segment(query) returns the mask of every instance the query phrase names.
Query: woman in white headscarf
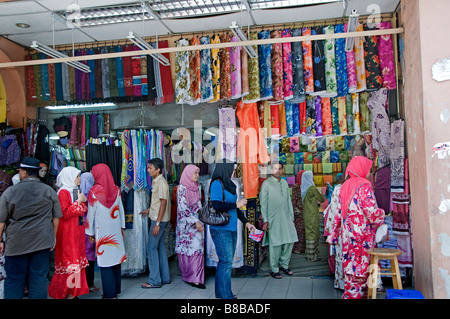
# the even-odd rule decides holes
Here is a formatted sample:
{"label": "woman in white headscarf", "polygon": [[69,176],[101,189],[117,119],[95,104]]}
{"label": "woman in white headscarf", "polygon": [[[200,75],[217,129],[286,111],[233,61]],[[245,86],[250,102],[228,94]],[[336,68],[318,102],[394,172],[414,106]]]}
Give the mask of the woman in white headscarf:
{"label": "woman in white headscarf", "polygon": [[58,175],[56,183],[58,189],[58,196],[62,210],[63,216],[60,220],[56,238],[55,257],[55,272],[49,287],[49,296],[56,299],[71,299],[76,298],[81,295],[89,293],[89,289],[86,280],[85,269],[88,264],[85,248],[85,236],[84,215],[87,210],[86,197],[79,189],[81,171],[73,167],[64,167]]}
{"label": "woman in white headscarf", "polygon": [[302,176],[301,192],[303,204],[303,216],[305,227],[305,242],[306,244],[305,255],[308,261],[316,261],[320,260],[318,257],[319,249],[318,251],[320,234],[319,226],[320,228],[319,213],[319,202],[323,203],[325,199],[323,195],[318,190],[314,183],[313,173],[310,171],[305,171]]}

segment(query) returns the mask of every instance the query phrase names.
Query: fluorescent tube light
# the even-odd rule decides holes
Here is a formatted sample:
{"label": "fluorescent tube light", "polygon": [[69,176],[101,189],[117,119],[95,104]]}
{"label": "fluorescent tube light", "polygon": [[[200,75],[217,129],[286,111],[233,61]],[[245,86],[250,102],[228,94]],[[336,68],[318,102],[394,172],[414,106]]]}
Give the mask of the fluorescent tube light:
{"label": "fluorescent tube light", "polygon": [[[128,36],[126,37],[134,43],[142,50],[154,50],[155,48],[138,35],[131,31],[130,31]],[[165,56],[160,53],[155,53],[157,54],[148,54],[151,56],[155,59],[161,64],[165,66],[170,66],[170,62]]]}
{"label": "fluorescent tube light", "polygon": [[[352,32],[356,32],[357,27],[359,18],[359,14],[357,14],[357,10],[352,10],[352,12],[349,16],[347,28],[347,33]],[[353,37],[347,37],[346,40],[345,47],[345,51],[348,52],[353,50],[355,38]]]}
{"label": "fluorescent tube light", "polygon": [[[30,47],[36,50],[54,58],[66,58],[69,57],[65,54],[61,52],[55,50],[43,44],[36,41],[33,41],[31,46]],[[68,62],[63,62],[83,72],[87,73],[91,72],[90,67],[78,61],[66,61]]]}
{"label": "fluorescent tube light", "polygon": [[[245,35],[236,23],[236,21],[232,21],[232,25],[230,27],[231,30],[236,37],[241,41],[248,41],[246,36]],[[254,58],[258,57],[258,55],[254,49],[253,46],[249,45],[244,46],[245,49],[250,58]]]}
{"label": "fluorescent tube light", "polygon": [[107,102],[104,103],[82,104],[65,105],[53,106],[46,106],[45,108],[49,110],[63,110],[76,109],[95,108],[103,108],[107,107],[112,108],[116,106],[117,105],[115,103]]}

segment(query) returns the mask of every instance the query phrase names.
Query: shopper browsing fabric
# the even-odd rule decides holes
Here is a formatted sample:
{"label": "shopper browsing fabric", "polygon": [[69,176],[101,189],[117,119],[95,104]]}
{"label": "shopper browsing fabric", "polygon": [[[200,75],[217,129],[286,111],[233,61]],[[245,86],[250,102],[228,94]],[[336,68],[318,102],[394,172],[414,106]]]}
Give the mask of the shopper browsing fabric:
{"label": "shopper browsing fabric", "polygon": [[233,293],[231,287],[231,273],[233,260],[236,248],[237,236],[237,218],[252,232],[256,229],[245,217],[239,208],[247,204],[247,200],[243,198],[237,201],[236,185],[231,179],[235,173],[234,164],[230,163],[217,163],[212,176],[210,187],[210,196],[213,208],[219,211],[227,211],[230,216],[229,224],[222,226],[209,226],[212,239],[214,243],[219,261],[218,262],[215,275],[215,294],[216,298],[227,299],[237,299]]}
{"label": "shopper browsing fabric", "polygon": [[305,229],[303,217],[303,206],[301,194],[301,177],[305,171],[301,171],[297,173],[296,179],[296,183],[292,187],[292,204],[294,212],[294,223],[297,233],[298,241],[294,245],[293,249],[293,253],[299,254],[304,252],[306,247],[305,240]]}
{"label": "shopper browsing fabric", "polygon": [[269,262],[271,271],[270,275],[274,278],[278,279],[282,278],[279,272],[280,268],[286,274],[292,276],[293,274],[289,267],[290,260],[294,243],[298,241],[298,238],[294,224],[294,212],[287,182],[281,178],[283,171],[283,165],[279,163],[274,163],[271,165],[272,175],[263,182],[259,196],[261,208],[261,215],[264,223],[262,228],[265,232],[262,242],[263,247],[269,245]]}
{"label": "shopper browsing fabric", "polygon": [[86,197],[79,189],[81,171],[74,167],[69,166],[62,169],[57,178],[56,184],[58,188],[58,196],[61,206],[63,216],[60,220],[57,236],[55,250],[55,271],[48,289],[49,296],[56,299],[71,299],[76,298],[81,295],[89,293],[89,289],[86,280],[85,268],[88,264],[85,248],[85,238],[84,215],[87,210]]}
{"label": "shopper browsing fabric", "polygon": [[[94,280],[94,274],[96,257],[95,250],[95,241],[92,237],[85,234],[85,238],[86,256],[88,260],[89,264],[85,270],[87,283],[90,291],[97,291],[101,289],[95,287]],[[80,191],[88,198],[89,191],[94,184],[94,179],[91,172],[86,172],[81,174]],[[85,215],[85,221],[87,217],[87,209]],[[86,221],[85,224],[86,227]]]}
{"label": "shopper browsing fabric", "polygon": [[141,288],[159,288],[164,284],[170,284],[170,274],[169,270],[167,252],[165,244],[165,231],[171,216],[171,206],[169,186],[163,175],[164,163],[160,158],[155,158],[148,161],[148,165],[147,170],[152,178],[152,186],[151,205],[148,209],[139,213],[144,216],[149,216],[151,223],[147,246],[148,262],[150,274],[147,282],[141,284]]}
{"label": "shopper browsing fabric", "polygon": [[303,215],[305,227],[305,236],[306,246],[305,255],[308,261],[318,261],[321,259],[318,257],[319,249],[320,229],[319,204],[324,202],[324,197],[318,190],[314,183],[313,174],[311,171],[305,171],[302,176],[301,193],[303,205]]}
{"label": "shopper browsing fabric", "polygon": [[124,246],[123,230],[125,226],[124,208],[122,203],[120,189],[115,185],[111,171],[107,165],[103,164],[96,164],[91,170],[95,183],[90,190],[88,196],[88,209],[86,234],[95,238],[96,246],[97,264],[100,270],[103,292],[103,298],[108,299],[116,299],[121,290],[121,264],[126,260],[126,256]]}
{"label": "shopper browsing fabric", "polygon": [[200,186],[198,182],[200,168],[194,165],[187,165],[183,171],[177,191],[177,213],[176,242],[175,251],[178,257],[178,261],[183,280],[194,287],[201,288],[205,288],[204,281],[205,274],[204,271],[204,226],[198,217],[198,211],[201,207],[201,197]]}
{"label": "shopper browsing fabric", "polygon": [[7,276],[4,286],[5,299],[23,299],[26,284],[28,288],[28,299],[47,299],[50,251],[54,249],[56,242],[56,235],[59,223],[59,219],[62,215],[61,208],[57,194],[52,188],[39,180],[39,160],[25,156],[20,165],[19,172],[21,182],[6,189],[0,198],[0,237],[1,239],[6,225],[6,242],[0,242],[0,252],[5,252],[5,269]]}
{"label": "shopper browsing fabric", "polygon": [[[329,249],[330,253],[328,257],[329,264],[330,270],[335,276],[334,283],[334,287],[338,289],[344,289],[344,275],[342,265],[343,256],[342,255],[342,241],[340,235],[338,237],[337,243],[333,245],[329,244]],[[341,173],[337,175],[337,180],[335,184],[332,189],[331,198],[328,206],[324,212],[324,235],[326,238],[330,234],[334,221],[334,219],[338,211],[339,197],[342,184],[345,180],[344,179],[344,175]]]}
{"label": "shopper browsing fabric", "polygon": [[341,237],[342,243],[343,267],[345,278],[345,288],[342,299],[358,299],[367,297],[367,281],[369,273],[369,268],[370,256],[367,251],[375,247],[375,239],[376,229],[384,223],[385,213],[383,209],[377,207],[375,196],[369,179],[371,174],[372,161],[363,156],[357,156],[352,159],[347,167],[346,174],[349,178],[345,181],[340,190],[339,203],[338,208],[330,234],[326,241],[331,244],[336,244]]}

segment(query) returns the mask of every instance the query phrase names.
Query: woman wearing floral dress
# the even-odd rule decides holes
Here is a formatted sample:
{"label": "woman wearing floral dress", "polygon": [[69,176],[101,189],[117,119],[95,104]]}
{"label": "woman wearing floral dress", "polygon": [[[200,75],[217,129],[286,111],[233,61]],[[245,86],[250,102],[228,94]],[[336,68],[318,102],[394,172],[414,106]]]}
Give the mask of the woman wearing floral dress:
{"label": "woman wearing floral dress", "polygon": [[377,228],[384,223],[385,213],[383,209],[377,207],[376,201],[371,183],[369,181],[370,173],[372,165],[372,161],[363,156],[357,156],[352,159],[347,168],[346,175],[350,178],[342,185],[340,193],[338,208],[330,234],[327,239],[328,244],[335,244],[341,236],[342,244],[343,268],[345,276],[345,287],[342,299],[358,299],[367,297],[367,282],[369,271],[370,256],[368,250],[375,247],[375,236]]}
{"label": "woman wearing floral dress", "polygon": [[180,179],[180,183],[177,189],[177,219],[175,252],[177,253],[179,265],[182,275],[183,280],[195,287],[204,289],[204,226],[198,217],[198,211],[201,206],[201,200],[200,187],[198,183],[199,169],[196,165],[187,165],[184,169]]}

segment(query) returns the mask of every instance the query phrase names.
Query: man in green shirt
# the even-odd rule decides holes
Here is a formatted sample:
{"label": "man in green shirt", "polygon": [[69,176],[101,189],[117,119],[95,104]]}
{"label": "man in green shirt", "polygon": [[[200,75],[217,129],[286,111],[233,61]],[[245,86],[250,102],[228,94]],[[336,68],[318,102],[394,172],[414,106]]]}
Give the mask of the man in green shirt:
{"label": "man in green shirt", "polygon": [[263,182],[259,195],[263,222],[263,229],[265,232],[262,243],[263,246],[269,246],[269,260],[271,271],[270,275],[274,278],[280,279],[279,266],[281,266],[281,270],[289,275],[293,274],[289,268],[289,264],[292,252],[293,244],[298,241],[297,233],[294,224],[294,214],[288,184],[281,176],[284,168],[282,164],[278,163],[271,164],[272,175]]}

